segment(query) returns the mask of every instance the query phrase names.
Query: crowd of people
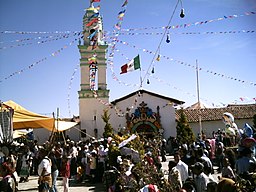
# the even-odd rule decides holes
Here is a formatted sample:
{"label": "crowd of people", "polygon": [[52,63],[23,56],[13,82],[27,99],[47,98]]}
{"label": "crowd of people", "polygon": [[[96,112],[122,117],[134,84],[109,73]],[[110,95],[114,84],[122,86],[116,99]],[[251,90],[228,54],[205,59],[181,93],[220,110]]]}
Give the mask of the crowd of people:
{"label": "crowd of people", "polygon": [[25,143],[21,143],[15,142],[9,146],[6,150],[1,150],[7,147],[1,147],[0,163],[1,161],[1,174],[2,180],[1,185],[5,185],[5,187],[10,189],[3,191],[17,191],[18,183],[28,182],[31,175],[37,175],[38,177],[39,191],[44,191],[48,190],[53,192],[57,192],[56,184],[58,176],[63,178],[63,188],[64,192],[68,192],[69,182],[70,179],[80,182],[87,181],[93,183],[101,180],[104,172],[106,153],[103,146],[98,142],[91,142],[91,140],[84,142],[76,142],[68,140],[65,142],[57,142],[53,143],[47,142],[42,145],[38,145],[36,140],[33,141],[25,141]]}
{"label": "crowd of people", "polygon": [[[140,136],[136,136],[131,139],[126,137],[126,143],[122,145],[113,138],[106,138],[97,140],[93,138],[83,141],[76,142],[68,140],[64,142],[47,142],[39,146],[36,140],[23,143],[14,142],[8,147],[1,147],[0,158],[0,171],[2,179],[0,189],[0,191],[10,192],[17,191],[19,183],[29,181],[31,175],[38,175],[38,192],[45,191],[57,192],[56,182],[58,178],[62,177],[63,183],[63,192],[69,192],[69,180],[82,184],[87,182],[91,183],[104,182],[107,192],[129,191],[154,192],[176,191],[179,192],[216,192],[246,191],[251,192],[256,191],[256,162],[254,150],[255,142],[250,143],[250,146],[245,145],[241,140],[238,148],[225,146],[223,140],[216,138],[208,139],[204,137],[190,144],[179,143],[173,139],[171,144],[160,137],[156,138],[149,138]],[[166,151],[171,145],[171,152],[175,159],[169,161],[166,157]],[[161,162],[168,161],[168,174],[163,171]],[[215,177],[218,172],[219,178]],[[218,169],[214,170],[215,165]]]}

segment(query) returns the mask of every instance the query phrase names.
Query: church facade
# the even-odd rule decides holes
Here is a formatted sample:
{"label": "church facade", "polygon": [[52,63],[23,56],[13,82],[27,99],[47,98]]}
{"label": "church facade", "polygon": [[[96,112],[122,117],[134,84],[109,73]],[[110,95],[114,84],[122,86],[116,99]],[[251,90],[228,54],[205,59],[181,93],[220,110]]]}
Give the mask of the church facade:
{"label": "church facade", "polygon": [[[78,47],[80,54],[80,69],[81,75],[80,86],[80,90],[78,91],[79,99],[80,140],[87,139],[91,137],[100,138],[104,131],[105,124],[102,119],[103,112],[107,109],[110,116],[110,122],[115,132],[123,131],[131,133],[137,132],[149,135],[156,134],[160,134],[165,138],[176,137],[176,121],[179,117],[179,110],[175,110],[174,106],[182,105],[185,102],[164,96],[144,90],[138,90],[123,97],[110,102],[109,99],[110,90],[107,89],[107,82],[106,77],[107,71],[107,60],[106,56],[108,45],[104,40],[103,27],[103,21],[98,8],[94,8],[92,3],[88,9],[87,8],[83,20],[83,43],[79,43]],[[196,135],[200,132],[198,122],[199,111],[202,119],[203,131],[210,137],[212,132],[223,126],[222,115],[226,110],[230,111],[231,108],[221,109],[205,109],[185,110],[185,114],[188,118],[188,121],[191,126],[193,131]],[[253,109],[249,109],[251,116],[245,119],[248,123],[252,123],[252,117],[255,112],[255,103]],[[235,114],[240,126],[244,123],[243,118]]]}
{"label": "church facade", "polygon": [[150,135],[155,134],[162,134],[166,138],[171,135],[174,136],[176,132],[175,123],[175,111],[174,106],[185,103],[184,102],[143,90],[137,91],[121,98],[115,100],[110,103],[109,98],[110,90],[107,89],[106,76],[107,62],[106,54],[108,46],[103,37],[103,24],[102,17],[99,12],[98,8],[94,8],[92,3],[88,9],[87,8],[83,20],[83,43],[78,45],[79,52],[81,57],[80,62],[81,79],[80,88],[78,92],[79,98],[79,106],[80,128],[83,136],[90,137],[100,138],[104,131],[105,124],[102,119],[103,111],[107,109],[110,116],[110,122],[115,131],[117,132],[124,129],[131,133],[138,132]]}

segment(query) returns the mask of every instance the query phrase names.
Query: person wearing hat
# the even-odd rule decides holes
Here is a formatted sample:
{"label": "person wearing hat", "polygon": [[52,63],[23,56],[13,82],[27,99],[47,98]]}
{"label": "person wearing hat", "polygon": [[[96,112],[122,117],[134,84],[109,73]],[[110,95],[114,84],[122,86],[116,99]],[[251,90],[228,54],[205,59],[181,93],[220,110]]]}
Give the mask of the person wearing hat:
{"label": "person wearing hat", "polygon": [[256,163],[256,161],[255,157],[252,156],[253,152],[250,148],[245,148],[239,153],[241,153],[241,157],[236,160],[235,169],[236,167],[236,172],[239,176],[240,175],[248,171],[249,169],[250,162],[255,163]]}
{"label": "person wearing hat", "polygon": [[199,192],[206,192],[207,190],[207,184],[209,183],[209,179],[207,175],[203,172],[204,168],[204,165],[200,162],[195,163],[192,167],[192,171],[195,175],[194,182],[195,180],[196,191]]}

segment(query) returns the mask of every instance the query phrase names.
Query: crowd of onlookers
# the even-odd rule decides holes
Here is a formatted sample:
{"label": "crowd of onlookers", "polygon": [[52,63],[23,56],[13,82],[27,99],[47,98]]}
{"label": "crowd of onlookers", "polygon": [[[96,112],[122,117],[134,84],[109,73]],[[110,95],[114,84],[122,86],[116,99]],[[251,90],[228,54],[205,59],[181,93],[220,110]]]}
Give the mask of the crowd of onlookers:
{"label": "crowd of onlookers", "polygon": [[[29,181],[31,175],[36,175],[39,177],[38,182],[38,191],[57,191],[56,184],[58,178],[63,177],[63,191],[68,192],[69,184],[70,180],[80,183],[88,182],[95,183],[104,181],[107,192],[116,191],[143,191],[156,192],[160,190],[162,186],[157,186],[158,182],[162,178],[156,178],[155,183],[149,183],[148,178],[141,173],[136,166],[139,163],[145,167],[149,167],[148,172],[152,169],[157,173],[164,172],[161,168],[161,161],[167,161],[166,156],[166,149],[174,156],[174,160],[170,160],[168,163],[167,185],[171,186],[169,191],[166,187],[164,191],[192,192],[225,192],[242,190],[250,192],[256,191],[256,162],[254,150],[255,143],[251,143],[250,147],[242,145],[240,140],[238,148],[232,147],[227,147],[220,136],[216,134],[216,138],[208,139],[204,137],[191,144],[179,143],[174,139],[165,141],[164,139],[159,142],[153,139],[149,139],[141,141],[144,153],[144,158],[141,158],[138,152],[128,145],[123,147],[119,148],[120,152],[115,156],[109,156],[111,146],[116,145],[114,141],[90,139],[83,141],[76,142],[68,140],[64,142],[47,142],[39,146],[36,140],[20,143],[14,142],[10,146],[1,148],[0,152],[1,162],[0,171],[2,178],[0,191],[17,191],[19,183]],[[110,162],[114,157],[114,168]],[[219,168],[214,171],[214,167]],[[218,179],[215,174],[219,175]]]}
{"label": "crowd of onlookers", "polygon": [[36,140],[23,143],[14,142],[11,146],[1,154],[1,167],[7,170],[7,172],[1,172],[2,178],[7,180],[6,184],[11,183],[12,192],[16,189],[19,183],[28,182],[31,175],[39,175],[39,191],[42,191],[50,187],[50,191],[57,192],[56,184],[58,176],[63,178],[64,192],[68,192],[69,180],[71,179],[77,182],[84,182],[82,181],[94,182],[101,181],[104,172],[107,149],[97,141],[91,142],[91,140],[84,142],[76,142],[68,140],[65,142],[55,142],[53,143],[47,142],[42,145],[38,145]]}
{"label": "crowd of onlookers", "polygon": [[[178,144],[175,138],[169,140],[174,147],[171,151],[174,155],[175,160],[169,162],[169,181],[173,183],[173,175],[175,175],[175,179],[179,181],[177,191],[191,191],[202,192],[206,191],[213,192],[217,191],[218,192],[245,191],[251,192],[256,191],[256,155],[255,153],[256,141],[253,135],[249,136],[243,134],[240,136],[229,136],[223,131],[218,130],[217,132],[213,133],[212,138],[206,138],[203,134],[201,139],[198,138],[196,142],[189,146],[185,144]],[[213,167],[217,168],[215,171]]]}

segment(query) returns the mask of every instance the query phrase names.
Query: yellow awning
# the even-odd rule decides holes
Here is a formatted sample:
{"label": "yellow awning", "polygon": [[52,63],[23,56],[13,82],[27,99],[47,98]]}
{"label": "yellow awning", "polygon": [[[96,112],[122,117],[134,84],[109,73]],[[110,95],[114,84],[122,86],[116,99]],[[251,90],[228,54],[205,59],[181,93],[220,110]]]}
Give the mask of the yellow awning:
{"label": "yellow awning", "polygon": [[49,130],[50,131],[52,131],[55,125],[54,122],[54,118],[49,117],[37,114],[33,112],[29,111],[16,103],[13,101],[9,100],[9,101],[3,103],[14,110],[13,121],[13,127],[14,131],[15,129],[34,128],[45,128]]}

